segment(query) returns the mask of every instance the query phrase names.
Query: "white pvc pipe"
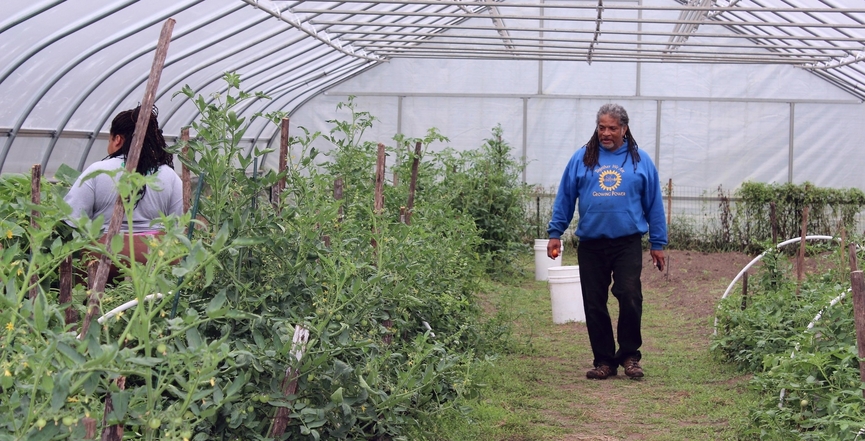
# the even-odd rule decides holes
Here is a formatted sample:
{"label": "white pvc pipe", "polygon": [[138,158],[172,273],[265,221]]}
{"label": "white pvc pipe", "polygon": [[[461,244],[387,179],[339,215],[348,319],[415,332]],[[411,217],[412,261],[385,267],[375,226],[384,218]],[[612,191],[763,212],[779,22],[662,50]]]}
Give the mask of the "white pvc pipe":
{"label": "white pvc pipe", "polygon": [[[138,304],[138,300],[134,299],[123,304],[113,309],[96,320],[100,324],[112,317],[121,312],[131,308]],[[144,296],[144,300],[147,301],[154,299],[160,299],[164,296],[160,293]],[[77,338],[80,339],[81,338],[81,334],[78,334]]]}
{"label": "white pvc pipe", "polygon": [[[107,320],[119,313],[131,308],[138,304],[138,300],[134,299],[123,304],[113,309],[102,316],[96,321],[100,324]],[[153,298],[160,299],[164,296],[160,293],[145,296],[144,299],[146,301],[152,300]]]}
{"label": "white pvc pipe", "polygon": [[[762,259],[770,250],[766,250],[746,265],[735,277],[728,286],[721,298],[721,301],[728,296],[732,289],[738,281],[751,267]],[[836,237],[823,235],[816,235],[812,236],[805,236],[805,240],[837,240]],[[782,242],[776,245],[776,249],[802,240],[802,237],[797,237]],[[717,335],[717,330],[718,318],[716,314],[713,327],[713,335]],[[720,301],[719,302],[718,308],[720,308]]]}

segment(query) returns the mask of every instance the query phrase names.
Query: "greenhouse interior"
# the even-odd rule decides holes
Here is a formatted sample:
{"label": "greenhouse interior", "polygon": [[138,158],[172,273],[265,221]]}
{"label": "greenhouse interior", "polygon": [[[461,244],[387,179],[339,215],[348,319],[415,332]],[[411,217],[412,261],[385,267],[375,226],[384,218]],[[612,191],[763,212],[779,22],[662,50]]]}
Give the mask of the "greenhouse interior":
{"label": "greenhouse interior", "polygon": [[[579,425],[519,428],[508,434],[509,416],[474,428],[461,417],[484,395],[474,378],[483,349],[495,353],[505,346],[504,314],[479,319],[475,295],[503,277],[494,265],[521,265],[512,245],[529,254],[532,239],[546,239],[552,207],[567,161],[594,136],[601,106],[612,102],[625,108],[639,151],[657,167],[672,247],[759,255],[765,245],[812,233],[844,242],[865,233],[865,157],[858,146],[865,133],[865,2],[852,0],[5,0],[0,3],[0,178],[4,201],[0,226],[5,306],[0,411],[0,441],[66,439],[108,439],[150,439],[371,439],[612,440],[635,434],[610,422],[596,438],[587,438]],[[58,240],[56,225],[69,223],[62,192],[89,166],[113,151],[112,117],[146,103],[152,105],[184,186],[183,224],[165,221],[166,240],[146,242],[153,258],[145,265],[125,260],[126,280],[57,297],[64,259],[95,252],[100,265],[88,277],[104,281],[107,256],[134,242],[99,240],[100,225],[87,223]],[[772,392],[757,411],[718,432],[662,434],[643,439],[860,439],[864,428],[854,340],[835,353],[846,367],[779,381],[757,376]],[[720,323],[730,333],[711,345],[753,372],[793,361],[742,356],[730,337],[747,319],[730,312]],[[799,311],[810,330],[823,312],[839,326],[848,320],[821,308],[839,292]],[[93,303],[119,308],[88,328]],[[844,401],[813,385],[847,386]],[[42,209],[29,205],[31,185],[42,192]],[[512,197],[515,202],[471,212],[488,201]],[[774,270],[760,285],[779,274],[781,256],[764,259]],[[564,258],[576,258],[569,229]],[[117,233],[119,215],[100,230]],[[730,297],[745,310],[745,292]],[[700,240],[681,239],[696,230]]]}

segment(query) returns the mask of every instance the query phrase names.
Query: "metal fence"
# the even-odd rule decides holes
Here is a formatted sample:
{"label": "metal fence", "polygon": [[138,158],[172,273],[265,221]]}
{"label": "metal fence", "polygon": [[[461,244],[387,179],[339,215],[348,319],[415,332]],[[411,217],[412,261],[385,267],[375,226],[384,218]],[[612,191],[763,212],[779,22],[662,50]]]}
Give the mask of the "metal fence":
{"label": "metal fence", "polygon": [[[683,186],[674,186],[672,182],[668,182],[661,188],[668,228],[672,234],[686,230],[687,234],[696,236],[696,240],[723,240],[724,231],[730,231],[733,227],[729,224],[736,215],[736,204],[740,200],[734,197],[735,191],[721,188],[710,188]],[[528,209],[530,229],[529,234],[539,238],[546,238],[546,229],[552,214],[552,208],[555,198],[555,189],[536,188],[531,197]],[[865,234],[865,209],[855,216],[855,231],[847,233]],[[574,219],[563,237],[572,236],[578,220],[576,212]],[[837,228],[827,232],[822,232],[818,234],[838,234]],[[767,224],[770,219],[764,219]]]}

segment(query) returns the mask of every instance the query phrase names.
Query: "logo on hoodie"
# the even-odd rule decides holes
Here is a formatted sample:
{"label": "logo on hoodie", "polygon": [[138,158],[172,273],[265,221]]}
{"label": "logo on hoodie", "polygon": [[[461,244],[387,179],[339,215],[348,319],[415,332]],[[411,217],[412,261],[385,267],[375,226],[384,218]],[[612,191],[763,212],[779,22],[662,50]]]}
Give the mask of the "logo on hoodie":
{"label": "logo on hoodie", "polygon": [[617,170],[618,167],[612,166],[604,166],[599,169],[599,184],[602,189],[606,191],[612,191],[618,188],[622,181],[622,175],[620,170]]}

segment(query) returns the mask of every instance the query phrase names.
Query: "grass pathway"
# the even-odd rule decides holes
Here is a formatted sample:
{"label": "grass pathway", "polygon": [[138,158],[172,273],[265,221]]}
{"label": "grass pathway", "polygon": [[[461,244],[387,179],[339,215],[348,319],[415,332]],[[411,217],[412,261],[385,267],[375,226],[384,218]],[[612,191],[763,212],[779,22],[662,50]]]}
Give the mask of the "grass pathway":
{"label": "grass pathway", "polygon": [[[731,279],[727,274],[719,274],[689,266],[682,260],[674,263],[672,283],[644,283],[643,361],[646,377],[641,380],[629,380],[619,369],[619,376],[602,381],[586,380],[585,371],[591,368],[591,354],[585,325],[581,323],[553,324],[547,283],[534,281],[530,262],[524,278],[509,285],[496,285],[485,299],[490,309],[510,316],[514,325],[514,344],[509,354],[501,357],[485,370],[484,379],[488,386],[481,400],[473,404],[474,410],[470,425],[455,423],[449,439],[518,441],[539,440],[581,441],[586,440],[738,440],[739,429],[747,425],[748,410],[757,397],[747,386],[749,378],[716,361],[709,352],[712,316],[706,305],[716,302]],[[615,299],[611,297],[611,317],[618,316]]]}

